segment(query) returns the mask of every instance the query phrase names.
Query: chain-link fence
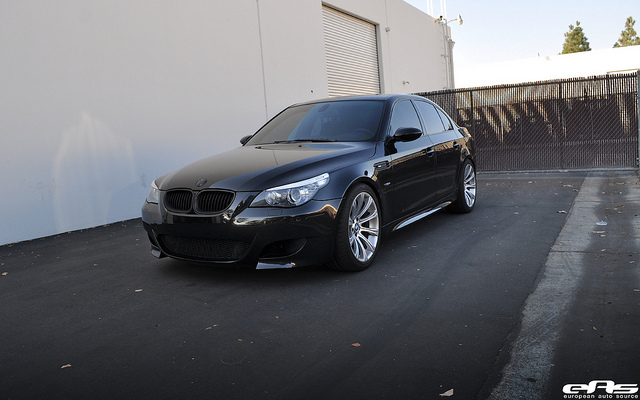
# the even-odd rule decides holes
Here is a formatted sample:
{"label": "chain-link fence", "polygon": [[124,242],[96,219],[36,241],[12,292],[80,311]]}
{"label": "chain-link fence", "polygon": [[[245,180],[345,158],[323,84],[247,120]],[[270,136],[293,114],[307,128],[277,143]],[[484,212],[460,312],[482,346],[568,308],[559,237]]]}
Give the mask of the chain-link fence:
{"label": "chain-link fence", "polygon": [[475,140],[478,169],[487,171],[547,170],[618,168],[637,168],[639,155],[638,96],[638,73],[632,73],[479,88],[449,90],[418,94],[436,102],[452,116],[460,126],[468,127]]}

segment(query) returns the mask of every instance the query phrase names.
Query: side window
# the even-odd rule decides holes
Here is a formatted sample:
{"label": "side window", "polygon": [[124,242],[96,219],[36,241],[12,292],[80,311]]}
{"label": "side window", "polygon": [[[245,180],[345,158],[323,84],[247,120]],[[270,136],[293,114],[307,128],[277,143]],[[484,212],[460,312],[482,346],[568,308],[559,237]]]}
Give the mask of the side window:
{"label": "side window", "polygon": [[420,122],[417,114],[416,113],[415,109],[410,101],[402,101],[395,104],[392,114],[391,118],[389,135],[393,135],[397,129],[402,128],[416,128],[421,129]]}
{"label": "side window", "polygon": [[441,119],[444,124],[445,128],[445,130],[451,130],[455,129],[453,127],[450,119],[442,110],[438,109],[437,108],[438,113],[441,118]]}
{"label": "side window", "polygon": [[415,101],[416,105],[424,121],[426,130],[428,134],[434,134],[442,132],[445,130],[444,126],[436,108],[432,105],[426,102],[420,101]]}

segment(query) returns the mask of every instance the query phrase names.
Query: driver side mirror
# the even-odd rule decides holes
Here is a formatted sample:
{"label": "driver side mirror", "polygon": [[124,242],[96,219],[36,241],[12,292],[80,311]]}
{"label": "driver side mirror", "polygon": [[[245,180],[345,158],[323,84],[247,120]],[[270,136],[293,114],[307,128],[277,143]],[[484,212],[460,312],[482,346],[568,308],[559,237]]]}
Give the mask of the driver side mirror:
{"label": "driver side mirror", "polygon": [[410,127],[405,127],[401,128],[398,128],[391,138],[395,141],[402,142],[408,142],[413,141],[417,139],[421,136],[423,132],[418,128]]}
{"label": "driver side mirror", "polygon": [[240,139],[240,143],[243,145],[244,145],[251,139],[252,135],[247,135]]}

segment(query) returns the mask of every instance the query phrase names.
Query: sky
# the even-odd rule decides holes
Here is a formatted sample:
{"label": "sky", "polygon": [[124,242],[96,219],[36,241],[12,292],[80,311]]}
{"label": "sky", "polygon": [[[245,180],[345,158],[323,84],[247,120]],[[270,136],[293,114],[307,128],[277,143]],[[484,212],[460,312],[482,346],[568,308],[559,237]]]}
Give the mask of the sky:
{"label": "sky", "polygon": [[634,27],[640,36],[640,0],[610,0],[606,1],[586,0],[512,0],[508,1],[460,0],[404,0],[408,3],[429,14],[428,6],[431,2],[435,16],[442,14],[441,3],[445,3],[446,18],[453,21],[460,13],[464,25],[458,25],[456,21],[450,23],[452,38],[456,43],[453,50],[454,65],[456,69],[481,64],[542,56],[556,55],[561,53],[564,40],[564,33],[568,32],[570,24],[575,25],[579,21],[592,50],[611,48],[618,39],[625,26],[626,19],[631,15],[637,21]]}

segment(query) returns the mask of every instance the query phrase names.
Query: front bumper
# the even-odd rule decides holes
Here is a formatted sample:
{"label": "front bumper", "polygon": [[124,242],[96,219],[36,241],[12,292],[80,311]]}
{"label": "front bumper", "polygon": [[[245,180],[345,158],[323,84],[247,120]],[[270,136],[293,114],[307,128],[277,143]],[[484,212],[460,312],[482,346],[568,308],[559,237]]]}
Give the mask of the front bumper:
{"label": "front bumper", "polygon": [[230,209],[215,215],[191,214],[178,214],[170,212],[163,206],[162,195],[159,204],[145,203],[142,208],[143,225],[148,234],[153,254],[158,257],[168,256],[176,259],[230,266],[244,266],[256,268],[277,268],[319,264],[330,261],[333,251],[336,228],[336,218],[341,199],[322,201],[313,200],[299,207],[287,208],[247,208],[257,193],[238,193]]}

